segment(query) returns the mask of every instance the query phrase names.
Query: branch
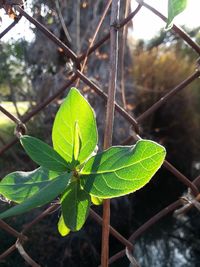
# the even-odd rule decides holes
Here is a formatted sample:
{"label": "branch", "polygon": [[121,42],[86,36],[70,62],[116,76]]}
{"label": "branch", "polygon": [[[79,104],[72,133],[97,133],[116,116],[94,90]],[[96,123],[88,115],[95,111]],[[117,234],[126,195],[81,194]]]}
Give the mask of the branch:
{"label": "branch", "polygon": [[[115,99],[116,87],[117,77],[118,55],[118,30],[116,26],[118,22],[119,18],[119,14],[120,0],[113,0],[112,3],[111,13],[110,32],[110,74],[109,79],[108,98],[107,103],[106,120],[105,124],[104,143],[104,150],[112,146],[112,141],[113,127],[114,119]],[[110,200],[104,200],[103,205],[103,214],[102,237],[102,244],[101,263],[102,267],[108,267],[109,249],[109,235],[110,213]]]}

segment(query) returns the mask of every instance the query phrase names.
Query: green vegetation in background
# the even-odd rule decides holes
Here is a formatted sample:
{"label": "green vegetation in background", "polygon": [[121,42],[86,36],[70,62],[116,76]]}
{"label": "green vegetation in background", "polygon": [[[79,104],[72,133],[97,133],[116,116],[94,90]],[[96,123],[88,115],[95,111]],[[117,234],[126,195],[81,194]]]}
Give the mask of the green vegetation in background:
{"label": "green vegetation in background", "polygon": [[[5,115],[1,112],[0,113],[0,135],[3,139],[5,141],[9,140],[11,138],[9,137],[13,135],[14,128],[16,125]],[[17,114],[16,109],[13,103],[8,101],[2,101],[4,102],[0,102],[0,105],[13,115],[17,117]],[[20,114],[21,115],[22,115],[28,110],[29,106],[29,102],[27,101],[16,102],[18,110]]]}
{"label": "green vegetation in background", "polygon": [[0,54],[0,99],[9,101],[15,99],[15,96],[18,95],[21,97],[17,100],[23,100],[23,94],[27,92],[28,85],[29,83],[27,77],[28,77],[26,69],[25,56],[25,49],[28,45],[24,40],[20,39],[20,40],[9,42],[11,43],[0,43],[0,49],[1,53]]}

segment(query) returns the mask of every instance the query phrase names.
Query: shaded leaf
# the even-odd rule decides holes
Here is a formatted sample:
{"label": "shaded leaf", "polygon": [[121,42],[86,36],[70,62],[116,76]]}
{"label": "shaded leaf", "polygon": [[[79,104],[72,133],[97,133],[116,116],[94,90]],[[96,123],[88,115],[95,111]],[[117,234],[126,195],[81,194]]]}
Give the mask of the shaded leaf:
{"label": "shaded leaf", "polygon": [[41,167],[33,171],[27,172],[22,172],[20,171],[11,173],[6,176],[3,179],[0,183],[0,194],[1,194],[8,199],[15,202],[19,203],[30,197],[35,194],[39,191],[44,187],[50,183],[52,179],[58,176],[57,172],[50,171],[44,168]]}
{"label": "shaded leaf", "polygon": [[65,172],[67,169],[67,162],[50,146],[39,139],[29,136],[25,135],[20,138],[20,141],[26,152],[30,157],[33,161],[34,161],[39,165],[51,170],[59,172]]}
{"label": "shaded leaf", "polygon": [[[76,88],[72,88],[64,101],[58,111],[55,118],[52,133],[52,137],[54,149],[68,162],[72,162],[73,158],[74,139],[75,137],[74,130],[74,126],[77,121],[79,128],[79,137],[81,140],[82,145],[81,146],[79,155],[77,161],[78,159],[79,164],[83,163],[91,154],[94,150],[96,146],[98,137],[97,132],[95,116],[94,112],[90,105],[86,100],[79,92]],[[73,166],[70,167],[73,168]]]}
{"label": "shaded leaf", "polygon": [[34,208],[39,207],[48,203],[53,200],[60,194],[64,191],[67,186],[69,182],[71,177],[71,173],[64,173],[55,178],[49,183],[35,194],[31,197],[27,199],[23,202],[22,203],[11,208],[0,214],[0,219],[1,219],[21,214],[26,212]]}
{"label": "shaded leaf", "polygon": [[168,0],[168,17],[167,24],[165,29],[168,30],[172,28],[173,24],[173,19],[179,14],[184,11],[187,5],[187,0]]}
{"label": "shaded leaf", "polygon": [[74,127],[74,136],[73,151],[72,166],[75,167],[78,163],[78,158],[80,153],[82,142],[81,143],[80,130],[78,124],[78,123],[76,120]]}
{"label": "shaded leaf", "polygon": [[113,147],[89,159],[81,171],[81,177],[80,175],[81,184],[85,191],[94,196],[101,198],[110,198],[125,195],[135,191],[139,189],[149,182],[149,181],[163,163],[166,153],[165,148],[155,142],[146,140],[139,140],[135,146],[117,147]]}
{"label": "shaded leaf", "polygon": [[80,188],[80,184],[77,182],[72,182],[67,188],[63,195],[61,199],[61,202],[62,212],[65,224],[69,229],[73,231],[77,231],[81,229],[81,228],[85,222],[88,215],[89,210],[91,202],[89,194]]}

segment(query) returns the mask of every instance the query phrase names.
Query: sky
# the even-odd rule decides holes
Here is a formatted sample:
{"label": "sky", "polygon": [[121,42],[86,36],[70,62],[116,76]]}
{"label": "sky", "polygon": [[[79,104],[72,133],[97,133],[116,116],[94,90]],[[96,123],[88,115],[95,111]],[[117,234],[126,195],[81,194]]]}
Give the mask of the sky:
{"label": "sky", "polygon": [[[142,9],[133,20],[133,27],[132,35],[133,33],[133,38],[138,39],[151,39],[161,28],[164,29],[165,23],[150,11],[143,7]],[[187,27],[192,28],[200,26],[200,0],[188,0],[188,4],[187,9],[176,17],[174,22],[179,26],[185,24]],[[2,37],[2,41],[6,41],[11,40],[11,38],[17,39],[24,36],[26,40],[30,40],[35,37],[32,32],[29,28],[30,24],[27,20],[23,18],[14,29],[3,38]],[[167,4],[168,0],[146,0],[145,2],[153,6],[163,14],[167,17]],[[2,18],[2,22],[0,25],[0,31],[7,27],[12,21],[7,16],[3,15],[3,10],[0,10],[0,14]],[[136,1],[131,0],[133,10],[137,5]]]}
{"label": "sky", "polygon": [[[134,38],[139,39],[149,39],[153,37],[156,33],[158,33],[161,28],[164,29],[165,25],[165,22],[164,22],[150,11],[144,7],[142,9],[133,20],[133,34]],[[200,0],[188,0],[188,2],[187,7],[185,11],[181,13],[175,18],[174,23],[179,26],[185,25],[190,28],[194,28],[195,27],[200,26]],[[145,2],[154,7],[164,15],[167,17],[167,11],[168,1],[166,0],[145,0]],[[134,9],[137,5],[136,1],[132,1],[132,9]]]}

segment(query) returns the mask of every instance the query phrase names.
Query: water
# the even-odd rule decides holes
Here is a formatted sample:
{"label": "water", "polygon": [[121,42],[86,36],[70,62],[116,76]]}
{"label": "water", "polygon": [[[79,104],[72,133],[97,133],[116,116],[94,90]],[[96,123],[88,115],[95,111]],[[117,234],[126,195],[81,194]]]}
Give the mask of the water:
{"label": "water", "polygon": [[[185,215],[180,219],[170,218],[156,225],[147,233],[143,235],[140,239],[136,240],[135,246],[134,255],[141,267],[195,267],[200,266],[200,254],[199,245],[200,241],[199,236],[193,227],[194,227],[191,222],[191,216]],[[196,217],[196,216],[192,216],[193,220]]]}

